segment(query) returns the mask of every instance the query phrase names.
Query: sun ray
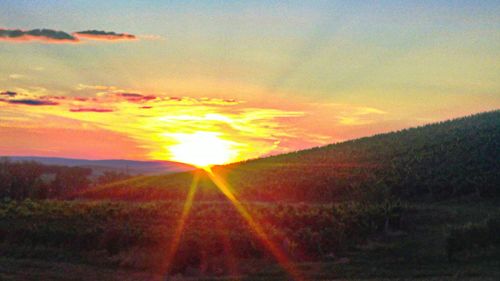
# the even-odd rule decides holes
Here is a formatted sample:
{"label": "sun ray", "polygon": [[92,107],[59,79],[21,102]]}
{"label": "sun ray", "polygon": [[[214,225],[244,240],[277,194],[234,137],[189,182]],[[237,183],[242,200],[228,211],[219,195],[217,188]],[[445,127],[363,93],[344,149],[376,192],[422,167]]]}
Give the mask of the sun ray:
{"label": "sun ray", "polygon": [[292,263],[285,253],[277,246],[273,242],[266,233],[258,221],[256,221],[240,201],[235,196],[231,190],[230,185],[212,171],[211,167],[206,167],[205,170],[212,181],[229,200],[240,214],[254,231],[258,238],[275,258],[283,269],[295,280],[300,281],[304,280],[300,273],[295,269]]}
{"label": "sun ray", "polygon": [[229,234],[225,229],[227,228],[226,227],[219,224],[219,229],[221,229],[221,233],[220,234],[224,249],[225,261],[226,268],[230,276],[234,278],[239,275],[238,270],[238,264],[235,255],[233,247],[231,244],[231,242]]}
{"label": "sun ray", "polygon": [[230,226],[225,219],[221,218],[219,214],[215,220],[215,224],[217,231],[217,236],[222,243],[224,259],[225,267],[228,277],[232,280],[239,280],[238,266],[238,262],[236,258],[235,252],[232,244],[230,234],[229,232]]}
{"label": "sun ray", "polygon": [[194,197],[197,190],[198,185],[200,176],[198,171],[196,171],[193,177],[193,180],[189,188],[188,194],[184,203],[181,215],[176,228],[168,251],[165,259],[162,265],[161,270],[162,274],[169,274],[171,269],[172,263],[177,252],[181,237],[184,231],[185,225],[191,209],[193,202]]}

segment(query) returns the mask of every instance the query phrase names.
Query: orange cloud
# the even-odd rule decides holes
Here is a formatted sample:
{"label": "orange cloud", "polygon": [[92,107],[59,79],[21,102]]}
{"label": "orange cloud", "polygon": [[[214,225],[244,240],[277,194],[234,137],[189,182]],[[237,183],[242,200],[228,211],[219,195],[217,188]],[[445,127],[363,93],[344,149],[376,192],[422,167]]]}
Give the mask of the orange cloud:
{"label": "orange cloud", "polygon": [[70,112],[91,112],[102,113],[111,112],[115,111],[113,109],[105,108],[72,108],[71,107]]}
{"label": "orange cloud", "polygon": [[120,33],[110,32],[95,30],[88,30],[84,31],[74,32],[73,35],[74,36],[78,38],[82,38],[94,40],[109,40],[113,41],[120,40],[137,40],[137,37],[135,35],[124,33]]}
{"label": "orange cloud", "polygon": [[[139,91],[129,91],[114,87],[79,85],[81,89],[86,91],[80,96],[70,96],[48,95],[46,91],[20,89],[18,99],[23,98],[58,104],[49,110],[31,106],[9,108],[10,103],[4,103],[13,115],[10,124],[21,122],[16,116],[37,116],[36,119],[47,118],[51,120],[73,120],[80,124],[86,124],[121,135],[132,140],[147,152],[142,158],[161,159],[174,159],[175,147],[179,148],[179,143],[183,140],[198,140],[198,136],[207,136],[227,145],[230,150],[225,161],[236,161],[300,148],[300,139],[306,138],[308,142],[316,145],[324,143],[323,139],[302,129],[293,127],[293,123],[288,123],[288,119],[300,118],[304,117],[304,112],[250,105],[232,98],[182,97],[159,94],[143,94]],[[15,99],[7,95],[2,95],[9,101]],[[282,147],[290,144],[294,147]],[[38,125],[43,128],[46,123]],[[101,117],[106,112],[106,118]]]}
{"label": "orange cloud", "polygon": [[[148,152],[144,157],[156,159],[172,159],[171,147],[177,147],[181,139],[196,139],[199,135],[207,136],[216,135],[220,142],[230,144],[231,153],[229,162],[267,155],[281,153],[325,144],[366,133],[379,130],[380,124],[386,124],[391,115],[380,108],[338,103],[320,104],[312,103],[290,104],[279,102],[274,104],[248,103],[229,98],[171,96],[159,93],[145,94],[138,90],[99,85],[78,85],[79,96],[46,95],[47,90],[36,88],[29,90],[17,88],[7,92],[16,92],[15,98],[3,93],[7,106],[15,99],[30,99],[59,103],[48,111],[36,106],[28,106],[11,108],[20,112],[27,112],[66,118],[118,133],[132,139]],[[106,118],[102,118],[102,113],[106,113]]]}
{"label": "orange cloud", "polygon": [[116,96],[124,99],[130,102],[143,102],[153,100],[155,100],[157,97],[153,95],[144,95],[136,93],[117,93]]}

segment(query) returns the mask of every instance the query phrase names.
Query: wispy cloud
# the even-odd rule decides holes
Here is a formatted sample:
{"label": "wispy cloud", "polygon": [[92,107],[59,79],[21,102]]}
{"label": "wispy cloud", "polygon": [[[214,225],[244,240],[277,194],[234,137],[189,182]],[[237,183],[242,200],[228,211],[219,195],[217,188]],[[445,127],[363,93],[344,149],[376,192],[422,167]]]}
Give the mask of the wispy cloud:
{"label": "wispy cloud", "polygon": [[153,100],[155,100],[157,97],[153,95],[146,95],[135,93],[117,93],[116,96],[124,99],[130,102],[143,102]]}
{"label": "wispy cloud", "polygon": [[[292,110],[270,105],[250,104],[231,98],[170,96],[164,93],[145,93],[137,89],[126,89],[122,87],[102,85],[88,85],[80,84],[74,92],[77,96],[52,95],[42,89],[15,89],[5,92],[16,92],[16,95],[3,94],[4,100],[3,104],[10,104],[12,100],[31,99],[59,105],[51,107],[50,112],[42,108],[31,106],[30,102],[22,104],[27,112],[43,114],[65,118],[88,124],[116,133],[125,135],[140,144],[140,147],[149,151],[149,157],[156,159],[167,159],[171,157],[169,148],[179,143],[178,137],[195,135],[201,132],[216,132],[219,139],[231,141],[233,150],[237,152],[232,161],[291,151],[302,148],[326,144],[332,142],[332,135],[365,130],[387,119],[388,112],[380,108],[338,103],[306,104],[299,110]],[[327,115],[331,117],[328,129],[323,126],[327,123],[318,124],[310,123]],[[18,106],[15,110],[24,110]]]}
{"label": "wispy cloud", "polygon": [[[157,159],[171,159],[172,153],[169,149],[179,143],[179,137],[215,133],[220,139],[231,143],[231,149],[235,152],[230,161],[234,161],[293,150],[288,144],[298,144],[300,139],[307,138],[309,143],[323,144],[325,139],[316,134],[310,134],[305,130],[293,127],[293,122],[288,122],[289,119],[302,118],[305,112],[250,105],[232,98],[220,98],[171,96],[160,93],[143,93],[137,90],[125,90],[120,87],[92,85],[78,85],[80,96],[67,96],[51,95],[44,91],[32,92],[25,89],[15,96],[5,95],[3,106],[18,106],[10,109],[28,114],[41,114],[49,119],[60,118],[73,120],[126,136],[139,144],[140,148],[147,150],[150,158]],[[29,105],[56,105],[47,110]],[[26,102],[13,105],[13,101],[22,99]]]}
{"label": "wispy cloud", "polygon": [[46,95],[46,88],[35,87],[34,88],[28,89],[16,88],[16,90],[8,90],[0,92],[0,96],[4,97],[0,101],[9,104],[17,105],[36,106],[53,106],[60,105],[61,100],[66,98],[63,96],[58,96]]}
{"label": "wispy cloud", "polygon": [[10,74],[9,77],[11,79],[15,79],[13,80],[25,78],[26,76],[22,74],[14,73],[12,74]]}
{"label": "wispy cloud", "polygon": [[125,89],[115,86],[78,84],[75,89],[78,91],[82,91],[86,93],[93,93],[97,95],[99,101],[104,102],[126,101],[136,103],[141,103],[150,102],[159,106],[166,105],[220,105],[218,106],[234,105],[244,103],[244,101],[228,98],[198,97],[198,98],[182,96],[172,96],[161,93],[145,93],[132,89]]}
{"label": "wispy cloud", "polygon": [[83,90],[98,90],[109,91],[113,91],[117,90],[117,87],[104,85],[91,85],[79,83],[75,88],[75,89],[80,91]]}
{"label": "wispy cloud", "polygon": [[72,108],[68,111],[73,112],[87,112],[104,113],[111,112],[115,111],[113,109],[105,108]]}
{"label": "wispy cloud", "polygon": [[381,120],[385,116],[389,113],[384,110],[378,108],[372,107],[362,106],[350,104],[338,103],[313,103],[309,105],[312,106],[313,111],[320,112],[328,112],[329,115],[332,116],[334,121],[336,125],[347,126],[360,126],[372,124],[377,122]]}
{"label": "wispy cloud", "polygon": [[135,40],[138,38],[134,35],[125,33],[119,33],[103,31],[95,30],[88,30],[84,31],[74,32],[73,34],[75,37],[88,39],[97,40],[109,40],[113,41],[118,40]]}
{"label": "wispy cloud", "polygon": [[138,35],[140,36],[136,36],[140,39],[145,40],[160,41],[164,41],[165,39],[164,37],[157,35]]}
{"label": "wispy cloud", "polygon": [[379,119],[378,117],[382,116],[387,114],[387,112],[380,109],[375,108],[371,107],[350,107],[352,108],[342,110],[337,117],[338,121],[340,125],[354,126],[358,126],[367,125],[374,123]]}

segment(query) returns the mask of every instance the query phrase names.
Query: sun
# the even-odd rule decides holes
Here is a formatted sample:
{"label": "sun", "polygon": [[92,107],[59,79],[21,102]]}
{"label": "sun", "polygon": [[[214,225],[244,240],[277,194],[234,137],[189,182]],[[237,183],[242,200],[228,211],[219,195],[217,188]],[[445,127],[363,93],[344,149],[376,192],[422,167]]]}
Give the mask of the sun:
{"label": "sun", "polygon": [[231,141],[220,138],[220,133],[214,132],[197,132],[190,134],[174,134],[173,136],[179,144],[173,145],[168,148],[172,156],[172,160],[185,163],[191,164],[202,168],[214,165],[226,164],[234,160],[238,153],[235,149],[236,143]]}

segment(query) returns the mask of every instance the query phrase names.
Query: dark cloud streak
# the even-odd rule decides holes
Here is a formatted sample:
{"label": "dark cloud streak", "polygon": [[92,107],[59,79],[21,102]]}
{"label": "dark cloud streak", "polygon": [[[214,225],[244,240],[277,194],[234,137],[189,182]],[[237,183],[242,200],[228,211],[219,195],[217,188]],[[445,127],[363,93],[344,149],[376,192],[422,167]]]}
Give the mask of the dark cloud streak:
{"label": "dark cloud streak", "polygon": [[11,29],[0,29],[0,40],[13,41],[31,41],[35,40],[40,41],[58,43],[74,43],[79,41],[79,39],[63,31],[58,31],[50,29],[35,29],[31,30]]}
{"label": "dark cloud streak", "polygon": [[48,100],[27,99],[20,99],[18,100],[2,100],[5,102],[12,104],[17,104],[33,106],[50,106],[59,105],[59,103],[57,102],[52,101]]}
{"label": "dark cloud streak", "polygon": [[130,102],[143,102],[153,100],[157,98],[156,96],[152,95],[144,95],[136,93],[118,93],[115,95],[126,100]]}
{"label": "dark cloud streak", "polygon": [[135,35],[124,33],[120,33],[110,32],[95,30],[88,30],[84,31],[80,31],[72,34],[77,37],[90,39],[97,40],[135,40],[137,39]]}
{"label": "dark cloud streak", "polygon": [[126,33],[118,33],[110,31],[89,30],[76,32],[71,34],[66,32],[49,29],[36,29],[28,30],[0,28],[0,40],[14,42],[20,42],[37,41],[47,43],[82,43],[80,39],[106,41],[129,40],[137,40],[138,38],[134,35]]}
{"label": "dark cloud streak", "polygon": [[12,97],[14,97],[18,94],[16,92],[8,91],[3,91],[5,92],[0,92],[0,96],[1,95]]}

